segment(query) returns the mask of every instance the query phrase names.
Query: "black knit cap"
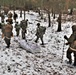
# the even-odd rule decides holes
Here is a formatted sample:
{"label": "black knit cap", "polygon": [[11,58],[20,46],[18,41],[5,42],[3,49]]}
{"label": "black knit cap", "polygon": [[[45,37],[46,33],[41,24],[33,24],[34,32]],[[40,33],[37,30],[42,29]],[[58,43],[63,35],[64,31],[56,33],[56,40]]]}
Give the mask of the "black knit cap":
{"label": "black knit cap", "polygon": [[40,23],[37,23],[37,26],[40,26]]}

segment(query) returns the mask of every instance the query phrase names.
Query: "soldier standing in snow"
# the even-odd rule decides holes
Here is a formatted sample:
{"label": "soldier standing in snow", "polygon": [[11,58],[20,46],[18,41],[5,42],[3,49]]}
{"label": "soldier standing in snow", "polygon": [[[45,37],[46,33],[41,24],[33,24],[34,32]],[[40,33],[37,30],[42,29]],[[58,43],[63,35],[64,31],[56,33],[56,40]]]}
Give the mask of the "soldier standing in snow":
{"label": "soldier standing in snow", "polygon": [[69,42],[65,44],[70,46],[69,47],[67,51],[67,57],[69,60],[69,64],[73,63],[72,62],[72,58],[71,53],[74,53],[74,64],[72,65],[76,66],[76,25],[73,25],[72,28],[73,33],[72,33],[70,37],[68,39],[66,35],[63,37]]}
{"label": "soldier standing in snow", "polygon": [[2,39],[4,36],[5,43],[7,44],[7,48],[11,47],[10,46],[10,42],[11,38],[13,35],[12,31],[13,27],[12,25],[8,23],[9,24],[4,25],[2,28]]}
{"label": "soldier standing in snow", "polygon": [[27,39],[25,37],[25,33],[27,33],[27,29],[26,31],[28,25],[27,24],[28,20],[22,20],[20,25],[22,30],[22,39]]}
{"label": "soldier standing in snow", "polygon": [[16,32],[16,36],[19,36],[20,26],[18,23],[19,22],[16,22],[15,27]]}
{"label": "soldier standing in snow", "polygon": [[40,26],[40,23],[37,23],[37,32],[36,33],[37,39],[35,40],[36,44],[38,40],[40,37],[42,44],[40,45],[44,45],[43,38],[43,36],[45,33],[46,28],[42,26]]}

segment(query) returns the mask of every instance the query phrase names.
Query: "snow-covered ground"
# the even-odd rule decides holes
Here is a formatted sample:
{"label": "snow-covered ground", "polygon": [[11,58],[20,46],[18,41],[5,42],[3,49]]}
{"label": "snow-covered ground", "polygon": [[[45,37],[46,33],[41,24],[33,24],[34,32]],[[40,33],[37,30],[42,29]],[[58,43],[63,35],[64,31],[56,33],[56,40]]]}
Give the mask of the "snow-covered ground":
{"label": "snow-covered ground", "polygon": [[[71,66],[65,62],[67,60],[66,55],[66,51],[68,48],[69,47],[63,44],[66,42],[67,42],[64,38],[63,39],[64,35],[70,36],[72,32],[71,27],[73,24],[72,22],[68,22],[62,23],[62,31],[60,32],[56,32],[57,30],[57,22],[53,23],[55,22],[51,23],[54,24],[50,27],[48,27],[48,19],[47,22],[44,22],[44,20],[41,20],[40,19],[40,17],[38,17],[38,13],[36,13],[31,11],[29,12],[30,13],[26,12],[26,19],[28,19],[28,25],[26,37],[27,40],[32,40],[30,41],[34,42],[36,38],[35,34],[36,32],[36,24],[37,24],[39,20],[41,21],[40,23],[42,26],[46,26],[46,29],[47,27],[43,40],[44,38],[44,42],[46,43],[45,47],[41,47],[40,43],[42,42],[39,39],[38,43],[39,47],[40,45],[41,51],[42,52],[33,54],[31,53],[25,51],[27,50],[20,48],[20,47],[18,42],[16,40],[15,42],[16,36],[15,36],[16,34],[15,29],[13,29],[14,37],[12,37],[11,42],[10,48],[9,49],[5,47],[6,45],[4,41],[1,36],[1,30],[0,33],[0,75],[76,75],[76,67],[71,67],[72,65]],[[22,18],[18,17],[17,21],[20,23],[20,22],[23,18],[24,15],[22,15]],[[63,51],[64,49],[64,55],[62,60],[62,58]],[[19,11],[16,11],[16,12],[18,15],[19,17]],[[21,32],[20,35],[18,38],[21,39]],[[63,62],[60,61],[64,60],[63,61]],[[47,20],[47,17],[46,18]],[[14,24],[13,25],[14,27]]]}

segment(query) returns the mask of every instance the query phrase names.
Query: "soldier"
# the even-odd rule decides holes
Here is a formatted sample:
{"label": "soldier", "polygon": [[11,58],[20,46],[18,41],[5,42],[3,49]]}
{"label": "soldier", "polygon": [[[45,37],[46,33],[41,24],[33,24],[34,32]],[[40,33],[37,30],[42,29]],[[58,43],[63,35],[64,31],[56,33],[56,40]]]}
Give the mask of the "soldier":
{"label": "soldier", "polygon": [[19,36],[20,26],[20,24],[19,26],[17,21],[15,25],[16,32],[16,36]]}
{"label": "soldier", "polygon": [[26,28],[27,28],[27,24],[28,20],[22,20],[20,25],[22,29],[22,39],[25,39],[25,33],[27,33]]}
{"label": "soldier", "polygon": [[68,63],[71,64],[72,62],[72,58],[71,53],[74,53],[74,64],[72,65],[76,66],[76,25],[73,25],[72,28],[73,33],[72,33],[70,37],[68,39],[66,35],[63,37],[69,42],[65,44],[70,46],[69,47],[67,51],[67,55],[66,55],[69,60]]}
{"label": "soldier", "polygon": [[45,33],[46,28],[42,26],[40,26],[40,23],[37,23],[37,32],[36,33],[37,39],[35,40],[36,44],[39,38],[40,38],[42,42],[41,46],[42,45],[44,45],[43,38],[43,36]]}
{"label": "soldier", "polygon": [[8,45],[5,47],[9,48],[10,46],[10,42],[11,38],[13,35],[12,31],[13,27],[13,26],[8,23],[8,24],[2,27],[2,39],[4,36],[5,43]]}

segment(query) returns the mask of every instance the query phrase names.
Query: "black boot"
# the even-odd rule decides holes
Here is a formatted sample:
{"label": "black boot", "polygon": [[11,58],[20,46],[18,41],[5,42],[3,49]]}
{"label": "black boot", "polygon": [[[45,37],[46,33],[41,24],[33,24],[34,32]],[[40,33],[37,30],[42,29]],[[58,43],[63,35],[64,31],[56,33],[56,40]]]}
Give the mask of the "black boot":
{"label": "black boot", "polygon": [[7,45],[6,48],[9,48],[10,46],[10,39],[4,38],[6,39],[4,39]]}
{"label": "black boot", "polygon": [[69,64],[73,63],[72,62],[72,60],[69,60]]}
{"label": "black boot", "polygon": [[11,46],[7,45],[6,48],[9,48]]}
{"label": "black boot", "polygon": [[73,66],[76,66],[76,63],[74,63]]}
{"label": "black boot", "polygon": [[37,43],[38,39],[38,38],[34,41]]}
{"label": "black boot", "polygon": [[44,45],[44,43],[43,43],[40,45]]}
{"label": "black boot", "polygon": [[34,41],[37,43],[37,40]]}
{"label": "black boot", "polygon": [[71,64],[72,62],[72,60],[70,58],[69,61],[66,63]]}

